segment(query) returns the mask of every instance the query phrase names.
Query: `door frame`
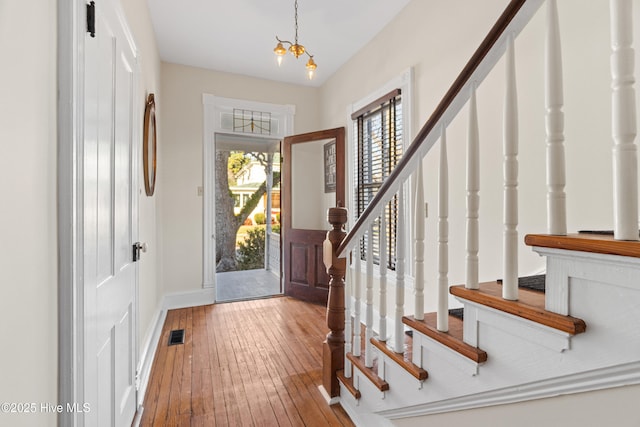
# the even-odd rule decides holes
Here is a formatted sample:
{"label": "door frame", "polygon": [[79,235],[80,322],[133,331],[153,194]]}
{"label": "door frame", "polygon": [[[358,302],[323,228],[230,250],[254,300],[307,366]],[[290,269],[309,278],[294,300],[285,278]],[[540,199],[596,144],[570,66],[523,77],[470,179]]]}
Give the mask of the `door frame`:
{"label": "door frame", "polygon": [[[84,41],[86,30],[86,10],[87,4],[85,0],[57,1],[57,74],[58,92],[57,115],[57,175],[58,287],[58,403],[66,408],[68,404],[84,404],[85,356],[84,346],[85,324],[83,255],[84,251],[84,216],[83,148],[84,136],[84,83],[85,79],[84,60]],[[142,114],[134,114],[132,121],[133,126],[131,162],[132,182],[131,202],[134,220],[132,226],[132,243],[138,240],[138,215],[139,155],[141,148]],[[139,53],[129,27],[125,25],[125,35],[135,57],[135,67],[133,71],[134,106],[141,105],[138,85],[140,72]],[[138,361],[138,327],[139,305],[138,268],[136,263],[135,271],[134,314],[133,318],[134,342],[133,349],[137,367]],[[58,416],[58,425],[80,427],[85,425],[83,413],[63,411]],[[114,2],[118,17],[127,23],[119,1]]]}
{"label": "door frame", "polygon": [[285,136],[293,134],[295,111],[295,105],[287,104],[275,104],[221,97],[210,94],[204,93],[202,97],[203,107],[203,229],[203,246],[202,250],[203,258],[203,289],[213,289],[214,300],[216,295],[215,234],[215,224],[213,220],[215,213],[215,170],[216,134],[224,134],[231,137],[246,137],[259,138],[260,134],[233,132],[232,121],[227,120],[229,114],[233,113],[233,108],[242,110],[269,112],[273,121],[277,122],[277,131],[268,135],[262,135],[263,138],[271,140],[276,139],[282,140]]}
{"label": "door frame", "polygon": [[[291,220],[293,207],[291,196],[292,182],[292,146],[297,144],[327,140],[335,140],[336,148],[336,171],[341,173],[336,173],[336,192],[335,196],[336,204],[346,207],[346,157],[346,131],[344,127],[333,128],[285,137],[282,144],[283,165],[281,171],[281,230],[283,250],[282,267],[282,275],[284,294],[312,302],[318,302],[325,297],[322,288],[305,288],[305,294],[295,291],[290,285],[292,281],[290,265],[292,260],[292,255],[289,245],[295,232],[296,238],[314,239],[315,243],[308,243],[322,245],[319,240],[318,231],[322,234],[329,229],[328,222],[325,230],[310,230],[304,237],[300,234],[300,230],[292,228]],[[314,263],[312,269],[317,268]]]}

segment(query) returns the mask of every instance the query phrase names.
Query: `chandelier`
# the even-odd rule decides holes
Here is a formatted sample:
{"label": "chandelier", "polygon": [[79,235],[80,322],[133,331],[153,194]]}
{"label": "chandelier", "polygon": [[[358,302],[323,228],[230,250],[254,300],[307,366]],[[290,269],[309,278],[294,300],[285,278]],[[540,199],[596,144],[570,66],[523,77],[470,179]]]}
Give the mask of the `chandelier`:
{"label": "chandelier", "polygon": [[295,0],[294,6],[295,8],[295,35],[294,44],[286,40],[282,40],[276,35],[277,45],[273,50],[277,57],[278,66],[280,66],[284,57],[287,52],[287,48],[284,47],[283,43],[289,45],[288,50],[290,52],[297,58],[305,53],[310,57],[306,64],[307,73],[309,80],[313,78],[317,66],[313,59],[313,56],[306,50],[304,46],[298,43],[298,1]]}

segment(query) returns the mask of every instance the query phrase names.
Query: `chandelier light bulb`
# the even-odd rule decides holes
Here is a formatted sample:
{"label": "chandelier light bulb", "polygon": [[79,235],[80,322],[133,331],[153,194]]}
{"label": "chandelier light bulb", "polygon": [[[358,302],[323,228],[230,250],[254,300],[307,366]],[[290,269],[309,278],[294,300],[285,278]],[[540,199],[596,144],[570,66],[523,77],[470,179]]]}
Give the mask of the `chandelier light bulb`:
{"label": "chandelier light bulb", "polygon": [[317,66],[314,61],[312,56],[311,56],[308,61],[306,65],[306,67],[308,75],[309,80],[313,79]]}

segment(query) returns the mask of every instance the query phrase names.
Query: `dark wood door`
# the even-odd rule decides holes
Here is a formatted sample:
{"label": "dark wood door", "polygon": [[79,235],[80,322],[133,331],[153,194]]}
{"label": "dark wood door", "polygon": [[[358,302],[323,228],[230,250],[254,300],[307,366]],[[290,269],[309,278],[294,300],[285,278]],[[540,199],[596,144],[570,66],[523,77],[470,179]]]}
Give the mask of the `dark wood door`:
{"label": "dark wood door", "polygon": [[329,227],[326,217],[328,208],[345,204],[345,128],[337,128],[286,137],[283,142],[282,186],[281,190],[282,202],[281,220],[284,246],[283,269],[285,294],[306,301],[322,304],[326,304],[329,290],[329,277],[324,266],[322,256],[322,245]]}

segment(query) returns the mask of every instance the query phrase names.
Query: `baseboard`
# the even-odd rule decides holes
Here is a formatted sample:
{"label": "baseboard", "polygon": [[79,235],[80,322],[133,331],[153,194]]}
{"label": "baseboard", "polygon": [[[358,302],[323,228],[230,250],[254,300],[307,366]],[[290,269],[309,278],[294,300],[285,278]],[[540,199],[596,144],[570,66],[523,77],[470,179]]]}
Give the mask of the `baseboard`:
{"label": "baseboard", "polygon": [[167,310],[158,307],[145,337],[139,362],[137,372],[137,405],[139,409],[142,405],[149,380],[151,369],[158,345],[162,332],[163,327],[166,317]]}
{"label": "baseboard", "polygon": [[163,310],[167,310],[198,306],[207,305],[215,303],[215,288],[206,288],[198,290],[187,292],[167,294],[164,297],[162,306]]}

